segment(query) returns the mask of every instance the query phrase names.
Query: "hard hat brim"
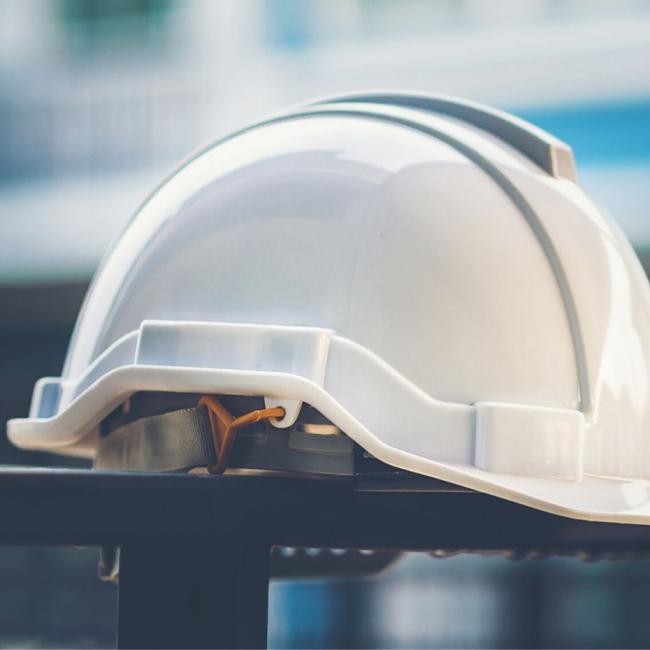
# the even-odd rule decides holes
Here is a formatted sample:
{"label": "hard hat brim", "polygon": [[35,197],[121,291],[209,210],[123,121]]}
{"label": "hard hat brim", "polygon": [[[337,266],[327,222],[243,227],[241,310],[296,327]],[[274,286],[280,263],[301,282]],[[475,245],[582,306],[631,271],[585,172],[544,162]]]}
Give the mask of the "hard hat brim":
{"label": "hard hat brim", "polygon": [[[446,403],[433,399],[370,351],[326,329],[217,323],[145,321],[139,329],[116,342],[77,381],[46,379],[37,384],[31,417],[8,422],[8,438],[19,447],[93,456],[98,426],[102,419],[134,393],[144,391],[197,392],[264,396],[270,403],[286,405],[287,419],[275,425],[292,425],[303,401],[314,407],[374,457],[392,466],[457,484],[555,514],[586,520],[650,524],[650,481],[591,476],[582,471],[583,439],[583,415],[579,411],[535,406],[480,403],[473,405]],[[530,445],[541,445],[543,453],[536,452]]]}

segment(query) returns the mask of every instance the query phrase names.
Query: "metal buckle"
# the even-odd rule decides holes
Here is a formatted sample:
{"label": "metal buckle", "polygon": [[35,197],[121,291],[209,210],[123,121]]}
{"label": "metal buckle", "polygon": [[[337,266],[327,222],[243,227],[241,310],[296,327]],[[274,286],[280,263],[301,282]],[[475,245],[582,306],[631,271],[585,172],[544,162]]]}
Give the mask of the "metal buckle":
{"label": "metal buckle", "polygon": [[206,467],[211,474],[219,474],[224,472],[227,467],[229,457],[238,430],[245,427],[261,421],[276,418],[280,419],[284,417],[286,410],[282,407],[278,407],[255,410],[238,417],[234,418],[214,396],[205,395],[199,400],[198,405],[207,408],[216,460],[216,464]]}

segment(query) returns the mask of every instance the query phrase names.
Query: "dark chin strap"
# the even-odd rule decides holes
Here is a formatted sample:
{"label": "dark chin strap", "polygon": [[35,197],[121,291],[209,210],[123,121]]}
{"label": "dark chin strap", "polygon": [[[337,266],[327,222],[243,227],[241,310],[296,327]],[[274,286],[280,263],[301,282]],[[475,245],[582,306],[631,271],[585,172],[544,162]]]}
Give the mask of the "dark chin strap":
{"label": "dark chin strap", "polygon": [[98,469],[155,472],[181,471],[199,467],[213,466],[217,460],[212,438],[208,409],[204,407],[196,407],[182,409],[154,416],[143,417],[116,429],[101,439],[94,465]]}
{"label": "dark chin strap", "polygon": [[[140,417],[112,428],[100,441],[95,461],[96,469],[153,472],[186,471],[195,468],[213,468],[218,466],[218,461],[209,409],[204,406],[196,406]],[[337,476],[352,476],[354,472],[354,445],[351,439],[342,434],[330,435],[307,433],[294,426],[288,429],[279,429],[264,421],[257,421],[239,431],[229,454],[227,468],[237,469]]]}

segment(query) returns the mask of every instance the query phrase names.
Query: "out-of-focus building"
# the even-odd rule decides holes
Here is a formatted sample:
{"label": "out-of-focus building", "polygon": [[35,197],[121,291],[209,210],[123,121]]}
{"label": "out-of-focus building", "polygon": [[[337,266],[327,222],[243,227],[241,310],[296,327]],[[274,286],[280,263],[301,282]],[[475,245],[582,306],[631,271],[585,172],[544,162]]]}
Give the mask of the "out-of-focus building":
{"label": "out-of-focus building", "polygon": [[179,159],[202,143],[284,105],[318,95],[363,88],[413,89],[461,95],[524,113],[559,130],[560,135],[575,140],[586,183],[613,209],[623,205],[618,216],[633,237],[645,246],[650,237],[644,230],[642,206],[650,199],[646,170],[621,176],[617,171],[630,157],[648,160],[650,99],[650,4],[639,0],[493,0],[400,0],[246,0],[3,0],[0,11],[0,281],[88,277],[104,249],[153,184]]}

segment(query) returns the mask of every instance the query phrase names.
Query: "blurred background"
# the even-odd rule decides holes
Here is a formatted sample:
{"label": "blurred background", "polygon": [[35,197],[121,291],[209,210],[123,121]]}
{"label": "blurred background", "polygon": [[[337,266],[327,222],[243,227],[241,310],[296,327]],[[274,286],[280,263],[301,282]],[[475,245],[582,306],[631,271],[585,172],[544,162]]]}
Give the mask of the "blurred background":
{"label": "blurred background", "polygon": [[[318,95],[380,87],[456,94],[510,110],[550,131],[574,146],[581,184],[621,224],[648,270],[650,261],[650,3],[644,0],[39,0],[0,0],[0,421],[27,413],[33,383],[39,376],[59,374],[70,332],[88,281],[104,251],[157,180],[198,145],[281,107]],[[272,584],[269,643],[274,647],[650,647],[650,562],[638,561],[587,563],[574,558],[524,561],[468,556],[441,559],[409,554],[387,573],[368,580]],[[96,550],[0,548],[0,647],[103,647],[113,645],[116,588],[96,580]],[[17,451],[0,437],[0,463],[71,464],[69,460]]]}

